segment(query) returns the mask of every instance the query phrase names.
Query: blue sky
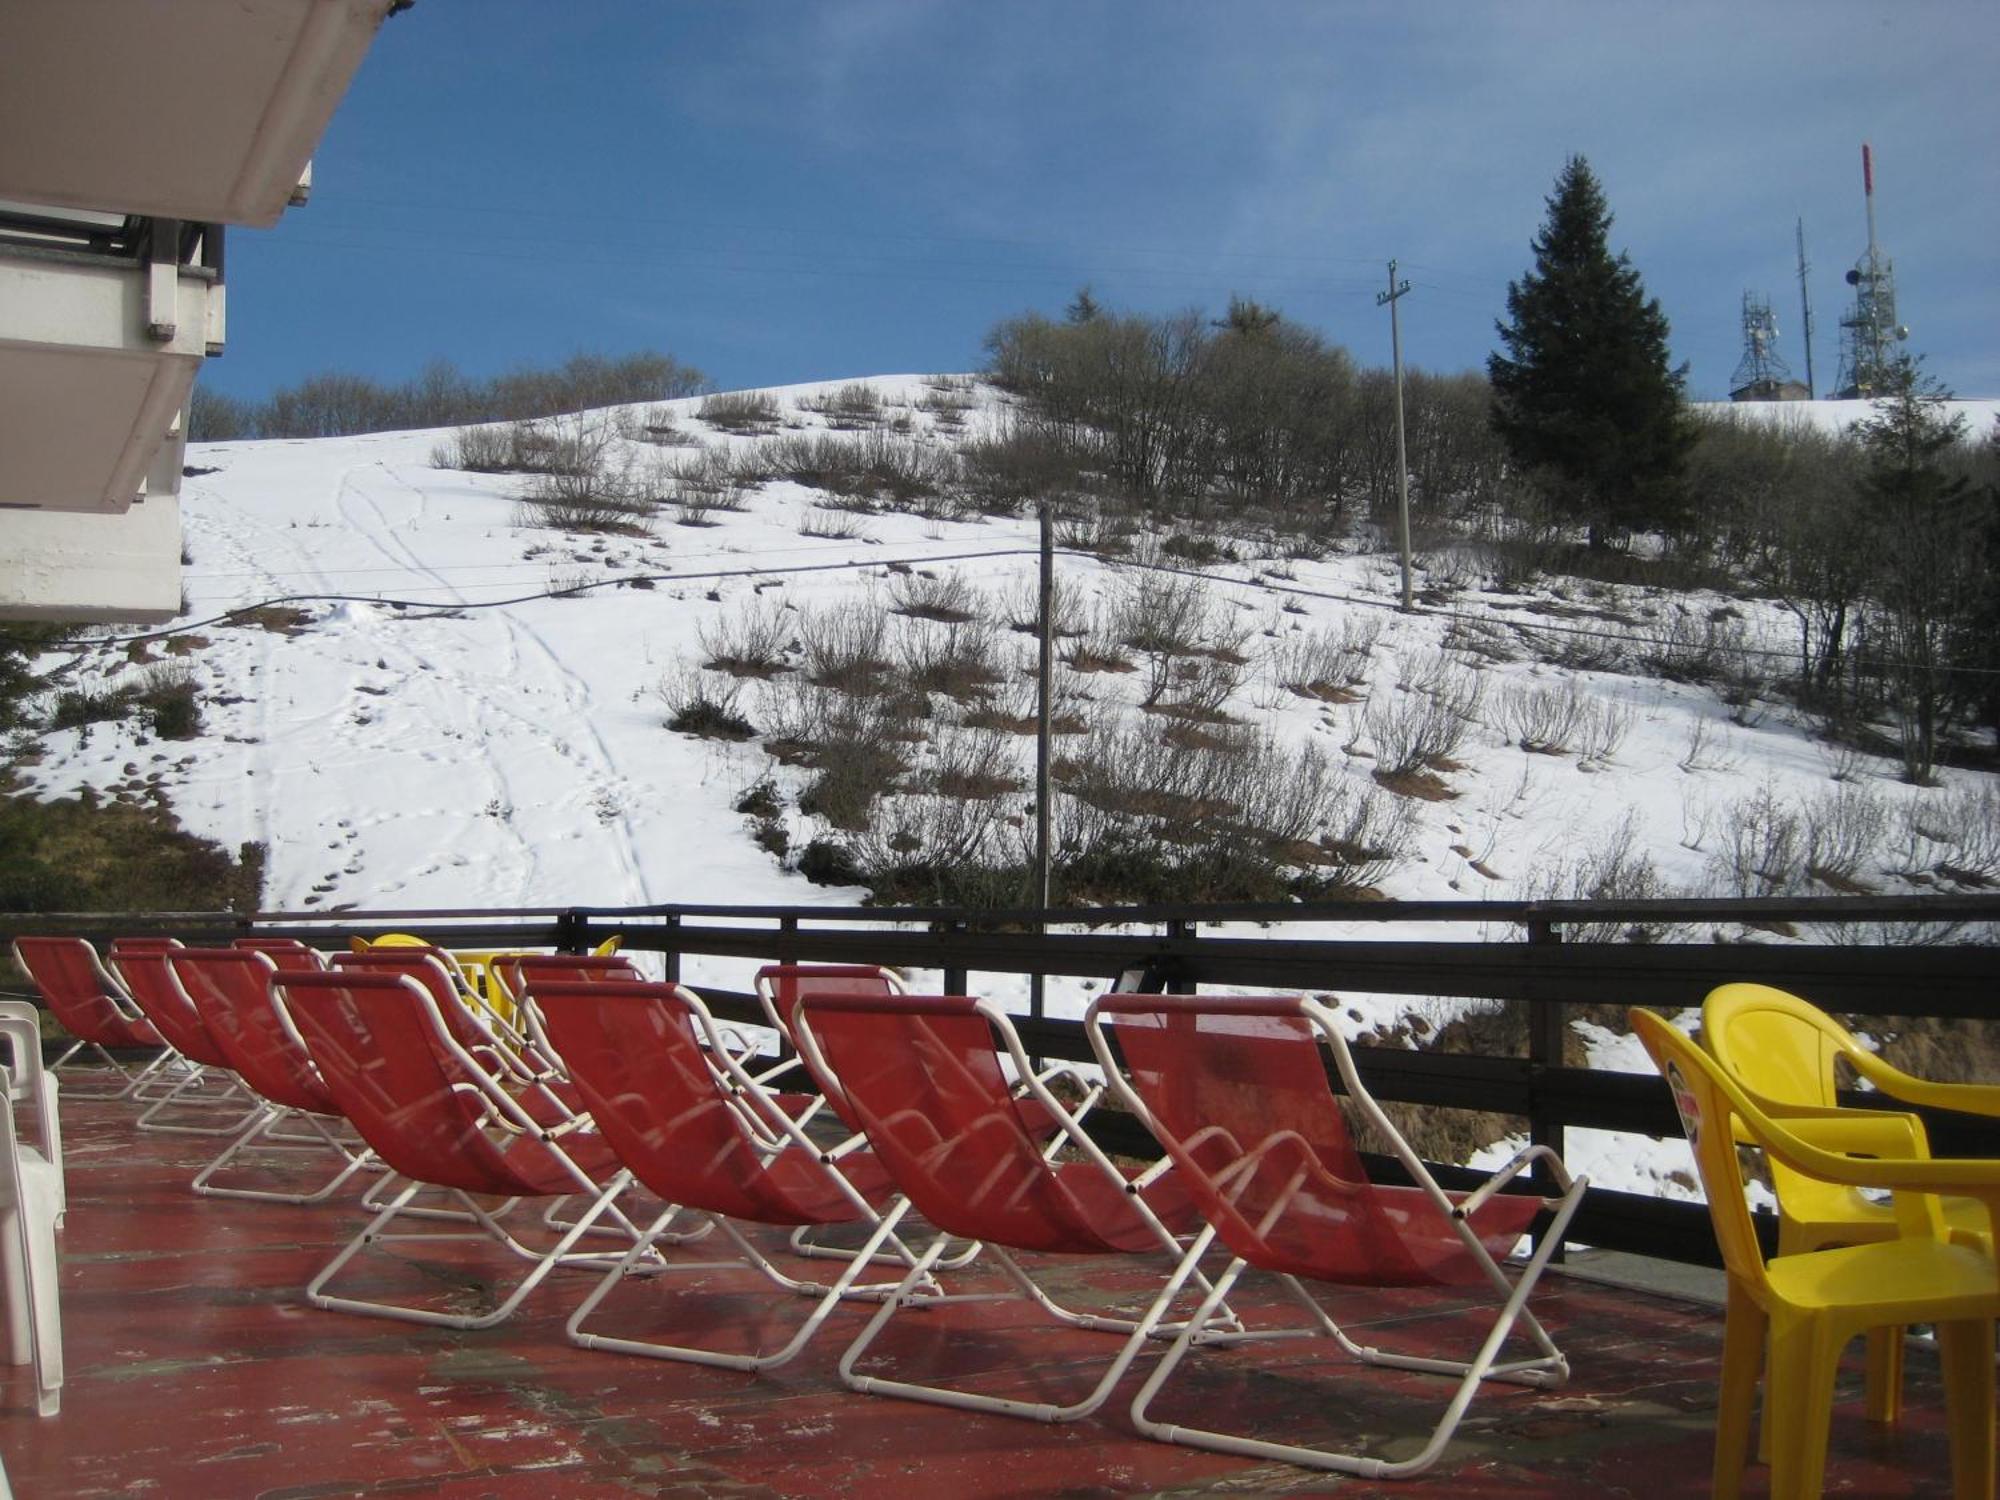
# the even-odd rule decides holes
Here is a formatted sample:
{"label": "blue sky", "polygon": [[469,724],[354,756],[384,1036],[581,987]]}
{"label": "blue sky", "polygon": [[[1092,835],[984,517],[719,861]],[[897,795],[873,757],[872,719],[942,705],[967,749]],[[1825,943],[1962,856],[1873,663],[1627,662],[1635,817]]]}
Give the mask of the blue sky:
{"label": "blue sky", "polygon": [[478,375],[589,351],[664,350],[729,388],[888,373],[972,370],[994,322],[1032,308],[1056,314],[1084,282],[1106,306],[1150,313],[1223,308],[1232,292],[1253,296],[1376,364],[1388,363],[1387,314],[1374,303],[1393,255],[1416,287],[1402,305],[1406,359],[1435,370],[1481,367],[1565,156],[1588,156],[1616,214],[1613,236],[1664,305],[1695,396],[1722,395],[1741,353],[1740,296],[1752,289],[1775,303],[1785,357],[1803,375],[1793,222],[1805,216],[1820,388],[1833,383],[1847,270],[1866,246],[1858,148],[1874,143],[1880,240],[1896,264],[1901,316],[1932,373],[1966,396],[2000,396],[2000,15],[1992,0],[1710,0],[1397,4],[1154,0],[877,0],[659,4],[641,0],[425,0],[388,22],[321,144],[313,201],[271,230],[232,237],[230,347],[203,378],[241,397],[335,368],[396,382],[439,355]]}

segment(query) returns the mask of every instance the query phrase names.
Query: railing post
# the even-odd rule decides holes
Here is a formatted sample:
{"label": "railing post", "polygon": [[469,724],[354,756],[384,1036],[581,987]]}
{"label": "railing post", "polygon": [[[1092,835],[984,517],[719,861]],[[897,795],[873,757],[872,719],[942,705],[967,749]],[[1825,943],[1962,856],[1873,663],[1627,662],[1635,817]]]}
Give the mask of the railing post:
{"label": "railing post", "polygon": [[680,982],[682,967],[682,957],[678,941],[678,931],[682,924],[678,913],[669,913],[664,919],[666,938],[662,951],[665,981],[675,983]]}
{"label": "railing post", "polygon": [[[969,972],[965,967],[947,967],[942,970],[944,993],[958,995],[969,993]],[[953,937],[963,936],[968,930],[968,924],[962,919],[951,919],[942,924],[944,933]]]}
{"label": "railing post", "polygon": [[[1535,994],[1523,1003],[1527,1004],[1528,1048],[1530,1084],[1530,1144],[1546,1146],[1560,1157],[1565,1156],[1566,1134],[1564,1119],[1546,1104],[1541,1083],[1545,1069],[1562,1067],[1566,1029],[1563,1003]],[[1543,918],[1527,922],[1527,943],[1532,947],[1550,947],[1562,943],[1561,933],[1553,923]],[[1544,1192],[1552,1196],[1560,1192],[1545,1164],[1537,1162],[1532,1175]],[[1554,1258],[1562,1259],[1562,1247],[1557,1247]],[[1530,988],[1540,990],[1538,983]]]}
{"label": "railing post", "polygon": [[[1169,973],[1176,976],[1167,981],[1165,993],[1190,996],[1198,991],[1196,981],[1181,976],[1183,968],[1177,957],[1169,962]],[[1192,940],[1198,936],[1198,924],[1191,919],[1175,918],[1167,921],[1167,935],[1171,941]]]}
{"label": "railing post", "polygon": [[580,954],[588,950],[587,917],[581,909],[571,908],[559,913],[556,920],[556,948],[563,953]]}

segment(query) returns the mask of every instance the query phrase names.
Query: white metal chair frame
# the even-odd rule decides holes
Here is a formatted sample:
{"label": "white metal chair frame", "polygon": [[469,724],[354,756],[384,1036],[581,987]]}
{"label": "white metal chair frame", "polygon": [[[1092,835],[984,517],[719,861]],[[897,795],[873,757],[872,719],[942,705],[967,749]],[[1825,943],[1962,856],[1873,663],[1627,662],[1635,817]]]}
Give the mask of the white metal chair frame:
{"label": "white metal chair frame", "polygon": [[[1171,1167],[1165,1162],[1136,1179],[1127,1179],[1082,1128],[1079,1116],[1056,1099],[1029,1059],[1007,1013],[990,1001],[978,1000],[976,1009],[1016,1070],[1016,1089],[1046,1108],[1057,1129],[1042,1159],[1049,1164],[1063,1148],[1072,1149],[1118,1184],[1139,1217],[1157,1237],[1160,1251],[1176,1261],[1173,1272],[1138,1319],[1078,1311],[1055,1301],[1005,1248],[990,1241],[972,1241],[973,1253],[989,1254],[1015,1288],[1015,1292],[945,1292],[930,1290],[953,1235],[940,1231],[840,1358],[837,1373],[850,1390],[1053,1423],[1079,1420],[1097,1411],[1149,1341],[1181,1334],[1187,1324],[1167,1321],[1167,1315],[1191,1278],[1220,1305],[1223,1293],[1200,1272],[1199,1263],[1215,1234],[1206,1226],[1187,1242],[1180,1241],[1146,1204],[1139,1191]],[[905,1307],[933,1308],[950,1304],[1007,1300],[1016,1294],[1031,1302],[1050,1318],[1069,1327],[1126,1335],[1123,1344],[1093,1387],[1068,1403],[1022,1401],[955,1388],[857,1373],[856,1366],[892,1319]],[[813,1072],[832,1074],[810,1026],[811,997],[803,997],[796,1010],[793,1033]],[[1228,1337],[1235,1315],[1222,1303],[1217,1331],[1203,1335],[1211,1341]]]}
{"label": "white metal chair frame", "polygon": [[[233,1074],[201,1063],[182,1053],[177,1056],[184,1076],[137,1117],[134,1128],[150,1132],[215,1137],[236,1135],[256,1120],[264,1103]],[[211,1124],[191,1124],[184,1120],[161,1118],[168,1110],[212,1110],[230,1108],[239,1111],[233,1119]],[[120,955],[115,940],[105,962],[139,1012],[145,1013],[122,961],[142,955]],[[158,1031],[160,1025],[149,1013],[147,1017]]]}
{"label": "white metal chair frame", "polygon": [[[775,1369],[796,1357],[842,1300],[881,1301],[898,1289],[899,1282],[856,1284],[867,1266],[886,1250],[908,1270],[919,1259],[894,1232],[910,1206],[900,1195],[887,1211],[878,1211],[847,1179],[829,1153],[811,1140],[798,1120],[773,1101],[761,1075],[751,1075],[700,996],[676,984],[676,996],[695,1020],[713,1083],[729,1103],[766,1162],[790,1151],[804,1152],[820,1163],[832,1185],[871,1229],[859,1250],[836,1252],[848,1265],[830,1284],[789,1276],[743,1234],[729,1216],[691,1207],[668,1207],[574,1312],[565,1329],[571,1341],[581,1347],[750,1371]],[[800,1296],[819,1296],[811,1311],[787,1341],[775,1350],[755,1355],[730,1354],[683,1345],[585,1332],[584,1323],[622,1278],[635,1273],[674,1220],[687,1214],[718,1230],[737,1252],[737,1259],[693,1262],[653,1259],[645,1275],[679,1275],[749,1267],[781,1290]]]}
{"label": "white metal chair frame", "polygon": [[[388,1226],[399,1217],[443,1218],[445,1211],[413,1208],[412,1199],[432,1185],[409,1179],[309,1283],[305,1294],[314,1307],[467,1330],[494,1326],[508,1318],[551,1271],[560,1267],[608,1268],[618,1262],[605,1254],[573,1251],[575,1244],[607,1215],[616,1231],[636,1240],[641,1233],[614,1201],[633,1183],[630,1172],[622,1169],[604,1183],[595,1182],[562,1148],[560,1135],[536,1122],[478,1060],[459,1043],[437,1009],[437,999],[408,976],[396,976],[427,1023],[432,1045],[451,1058],[472,1086],[469,1092],[455,1083],[454,1092],[476,1097],[484,1115],[480,1128],[491,1137],[534,1135],[590,1201],[586,1210],[550,1249],[540,1250],[522,1243],[499,1220],[521,1200],[510,1198],[491,1211],[457,1188],[445,1189],[476,1227],[474,1231],[388,1232]],[[501,1301],[482,1314],[460,1314],[333,1294],[324,1289],[365,1248],[396,1243],[457,1242],[488,1239],[533,1265]],[[273,998],[296,1036],[296,1026],[285,1007],[286,975],[280,974],[272,980]]]}
{"label": "white metal chair frame", "polygon": [[[4,1202],[0,1202],[0,1279],[4,1279],[9,1331],[9,1358],[14,1366],[33,1364],[39,1415],[58,1415],[64,1378],[58,1258],[54,1236],[66,1211],[57,1079],[43,1066],[38,1009],[27,1002],[0,1001],[0,1034],[12,1056],[4,1072],[5,1098],[0,1100],[0,1147],[7,1159]],[[21,1142],[13,1115],[16,1103],[29,1102],[37,1117],[41,1141],[40,1151]]]}
{"label": "white metal chair frame", "polygon": [[[83,1053],[95,1053],[103,1067],[121,1082],[117,1088],[87,1092],[71,1089],[73,1101],[113,1101],[129,1099],[148,1102],[162,1098],[163,1081],[156,1076],[183,1062],[176,1050],[166,1046],[137,1068],[128,1067],[98,1042],[77,1038],[46,1066],[46,1072],[55,1077],[67,1066],[74,1076],[80,1068],[71,1061]],[[144,1022],[146,1018],[119,982],[107,969],[93,945],[83,944],[105,1000],[129,1022]],[[35,971],[22,955],[18,941],[10,945],[15,965],[33,981]]]}
{"label": "white metal chair frame", "polygon": [[[1500,1304],[1494,1323],[1470,1359],[1442,1359],[1399,1354],[1356,1342],[1293,1275],[1277,1273],[1279,1282],[1308,1315],[1306,1325],[1235,1332],[1220,1340],[1209,1335],[1209,1322],[1249,1264],[1235,1257],[1135,1396],[1130,1412],[1136,1428],[1150,1438],[1236,1455],[1381,1478],[1408,1477],[1429,1468],[1441,1456],[1480,1385],[1488,1380],[1546,1388],[1560,1387],[1568,1378],[1567,1360],[1525,1304],[1582,1200],[1588,1178],[1570,1174],[1558,1155],[1546,1146],[1532,1145],[1515,1153],[1474,1191],[1456,1201],[1446,1194],[1363,1084],[1333,1013],[1309,999],[1299,1000],[1299,1011],[1332,1054],[1342,1085],[1359,1113],[1380,1131],[1412,1182],[1450,1222],[1467,1252],[1479,1264]],[[1424,1447],[1400,1462],[1156,1421],[1147,1412],[1194,1343],[1250,1343],[1315,1336],[1331,1337],[1345,1353],[1366,1365],[1458,1377],[1458,1385]],[[1468,1224],[1470,1214],[1536,1162],[1545,1163],[1562,1194],[1548,1203],[1554,1214],[1512,1283]],[[1100,1012],[1105,996],[1087,1010],[1084,1027],[1112,1093],[1151,1131],[1174,1160],[1185,1155],[1185,1146],[1164,1129],[1125,1077],[1112,1052]],[[1533,1357],[1499,1363],[1498,1354],[1517,1323],[1539,1352]]]}

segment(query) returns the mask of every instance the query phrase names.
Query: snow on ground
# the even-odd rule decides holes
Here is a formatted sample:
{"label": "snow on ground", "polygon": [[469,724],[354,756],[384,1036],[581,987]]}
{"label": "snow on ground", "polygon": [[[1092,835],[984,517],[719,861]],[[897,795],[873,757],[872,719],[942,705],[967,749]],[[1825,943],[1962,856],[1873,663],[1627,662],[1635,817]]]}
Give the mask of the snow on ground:
{"label": "snow on ground", "polygon": [[[1819,400],[1791,402],[1699,403],[1702,409],[1713,414],[1737,414],[1747,420],[1790,426],[1810,426],[1829,433],[1843,432],[1875,415],[1875,403],[1864,400]],[[1941,403],[1945,412],[1964,418],[1966,434],[1977,442],[1995,431],[2000,417],[2000,400],[1986,399],[1952,399]]]}
{"label": "snow on ground", "polygon": [[[204,734],[194,742],[148,743],[134,721],[51,733],[27,784],[47,796],[155,784],[194,833],[268,848],[268,909],[596,907],[662,903],[849,904],[859,892],[810,885],[752,842],[735,798],[766,774],[796,794],[801,774],[777,768],[756,745],[725,745],[668,732],[658,685],[702,659],[701,635],[755,600],[809,610],[881,595],[890,563],[956,574],[994,598],[1033,587],[1035,535],[1031,519],[939,520],[889,512],[851,519],[854,535],[826,536],[824,497],[786,481],[751,490],[746,508],[696,528],[661,519],[647,537],[566,535],[526,524],[520,477],[460,473],[432,461],[447,432],[419,432],[318,440],[196,444],[184,493],[189,614],[197,622],[242,606],[303,595],[304,626],[292,633],[251,622],[195,624],[192,663],[204,687]],[[1510,653],[1481,658],[1482,718],[1448,777],[1452,800],[1417,803],[1409,854],[1381,886],[1391,897],[1480,900],[1546,894],[1551,872],[1613,842],[1625,826],[1670,889],[1701,891],[1737,804],[1764,789],[1794,805],[1832,791],[1832,756],[1779,706],[1732,711],[1706,687],[1549,665],[1526,652],[1515,628],[1633,636],[1677,609],[1698,621],[1728,611],[1783,673],[1796,636],[1774,606],[1716,596],[1663,599],[1591,585],[1529,596],[1460,591],[1444,609],[1400,615],[1396,564],[1381,553],[1340,552],[1321,559],[1230,562],[1206,570],[1261,656],[1232,708],[1295,750],[1315,744],[1367,787],[1362,704],[1334,705],[1293,695],[1271,680],[1269,653],[1306,633],[1365,618],[1381,626],[1368,694],[1385,701],[1452,637],[1484,632]],[[1568,684],[1630,716],[1622,741],[1598,761],[1523,752],[1504,726],[1507,693]],[[868,382],[917,436],[937,431],[922,376]],[[1104,602],[1129,585],[1130,570],[1067,554],[1058,566],[1065,587]],[[1133,716],[1135,682],[1098,673],[1082,681],[1099,727]],[[1409,1000],[1341,994],[1354,1033],[1394,1028]],[[71,685],[129,682],[142,668],[116,648],[85,655]],[[801,406],[845,382],[775,390],[792,431],[817,431],[825,419]],[[1942,793],[1904,787],[1879,760],[1859,767],[1866,788],[1892,807]],[[1842,424],[1855,402],[1760,408],[1755,416]],[[691,400],[673,403],[679,426],[721,451],[759,440],[707,430]],[[1079,981],[1051,990],[1052,1013],[1079,1014],[1089,989]],[[692,965],[692,980],[743,983],[743,965]],[[1364,934],[1420,941],[1468,929],[1395,927]],[[995,421],[996,396],[979,387],[967,430]],[[1001,639],[1025,663],[1033,640],[1002,630]],[[1018,1003],[1026,984],[995,980],[991,993]],[[1417,1002],[1441,1025],[1457,1002]],[[1988,425],[2000,403],[1963,403]],[[795,848],[812,830],[790,813]],[[547,598],[583,583],[624,584]]]}

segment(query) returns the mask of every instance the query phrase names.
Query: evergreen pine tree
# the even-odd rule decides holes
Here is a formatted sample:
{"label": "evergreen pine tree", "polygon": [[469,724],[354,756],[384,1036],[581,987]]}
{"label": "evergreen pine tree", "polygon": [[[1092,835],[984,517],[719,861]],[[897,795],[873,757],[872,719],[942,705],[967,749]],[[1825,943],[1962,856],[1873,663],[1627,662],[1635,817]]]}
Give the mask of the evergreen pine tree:
{"label": "evergreen pine tree", "polygon": [[1494,395],[1492,423],[1524,477],[1545,493],[1557,516],[1589,525],[1592,548],[1604,547],[1613,535],[1637,529],[1672,529],[1679,516],[1679,476],[1696,434],[1682,404],[1685,369],[1668,366],[1668,321],[1625,255],[1611,256],[1607,239],[1612,219],[1599,184],[1583,156],[1574,156],[1558,176],[1534,250],[1535,266],[1508,290],[1508,321],[1496,325],[1505,352],[1489,356],[1488,372]]}
{"label": "evergreen pine tree", "polygon": [[1964,657],[1989,577],[1984,555],[1985,503],[1956,463],[1966,432],[1965,420],[1947,407],[1948,391],[1922,373],[1918,360],[1903,354],[1890,363],[1871,417],[1854,428],[1865,455],[1860,489],[1870,525],[1861,542],[1870,549],[1876,574],[1881,637],[1888,657],[1888,678],[1895,693],[1906,778],[1919,785],[1933,782],[1942,740],[1972,696],[1951,667]]}

